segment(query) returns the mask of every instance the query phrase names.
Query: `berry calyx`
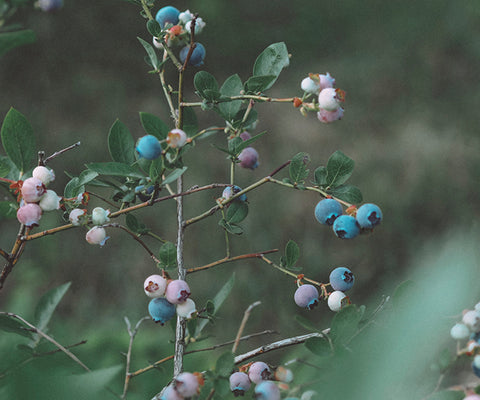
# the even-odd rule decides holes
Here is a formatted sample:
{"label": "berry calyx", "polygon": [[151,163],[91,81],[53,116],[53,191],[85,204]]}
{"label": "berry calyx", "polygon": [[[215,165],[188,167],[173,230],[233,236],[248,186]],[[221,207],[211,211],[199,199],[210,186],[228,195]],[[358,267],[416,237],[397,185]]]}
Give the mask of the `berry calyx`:
{"label": "berry calyx", "polygon": [[165,296],[168,301],[173,304],[180,304],[185,302],[191,294],[190,289],[187,283],[183,280],[173,280],[167,283],[167,287],[165,292]]}

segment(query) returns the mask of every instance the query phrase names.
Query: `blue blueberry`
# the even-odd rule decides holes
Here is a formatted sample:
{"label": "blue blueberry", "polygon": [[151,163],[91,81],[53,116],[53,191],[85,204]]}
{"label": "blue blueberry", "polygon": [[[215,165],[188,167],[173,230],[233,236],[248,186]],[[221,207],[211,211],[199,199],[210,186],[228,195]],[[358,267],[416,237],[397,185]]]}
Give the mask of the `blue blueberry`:
{"label": "blue blueberry", "polygon": [[294,295],[294,300],[297,305],[303,308],[307,308],[307,309],[311,310],[318,305],[319,293],[315,286],[309,284],[306,284],[299,286]]}
{"label": "blue blueberry", "polygon": [[334,221],[333,225],[333,229],[337,237],[344,239],[350,239],[356,237],[360,232],[360,228],[355,218],[349,215],[341,215]]}
{"label": "blue blueberry", "polygon": [[255,398],[258,400],[280,400],[281,396],[280,395],[280,391],[277,385],[272,381],[265,380],[259,383],[255,388]]}
{"label": "blue blueberry", "polygon": [[63,6],[63,0],[38,0],[37,5],[41,10],[46,12],[53,11],[57,10]]}
{"label": "blue blueberry", "polygon": [[368,229],[372,229],[381,222],[382,218],[382,213],[380,209],[376,204],[366,203],[361,206],[357,211],[356,217],[359,225],[363,228]]}
{"label": "blue blueberry", "polygon": [[178,24],[179,20],[179,15],[180,13],[178,9],[172,6],[168,6],[161,8],[157,13],[155,19],[160,25],[162,29],[164,28],[167,23],[174,25]]}
{"label": "blue blueberry", "polygon": [[155,298],[151,300],[148,306],[148,310],[150,315],[154,321],[162,325],[169,320],[175,315],[176,311],[175,306],[166,300],[166,299],[162,297],[160,298]]}
{"label": "blue blueberry", "polygon": [[154,186],[152,185],[148,187],[145,187],[145,185],[141,185],[136,187],[135,188],[135,193],[141,201],[146,201],[150,200],[151,196],[154,191]]}
{"label": "blue blueberry", "polygon": [[160,156],[162,150],[161,145],[159,141],[155,136],[151,135],[146,135],[139,139],[137,143],[136,150],[138,152],[139,156],[148,160],[154,160]]}
{"label": "blue blueberry", "polygon": [[324,199],[317,204],[315,208],[315,217],[321,224],[325,224],[331,226],[338,217],[343,214],[343,210],[341,204],[337,201],[333,199]]}
{"label": "blue blueberry", "polygon": [[347,268],[343,267],[338,267],[333,270],[330,274],[329,278],[330,284],[334,290],[339,291],[345,292],[352,288],[355,280],[353,273]]}
{"label": "blue blueberry", "polygon": [[243,372],[235,372],[229,377],[230,389],[236,397],[240,396],[244,396],[245,392],[248,391],[251,386],[251,382],[247,374]]}
{"label": "blue blueberry", "polygon": [[[242,189],[238,186],[234,185],[233,187],[230,186],[225,188],[222,194],[222,197],[226,199],[228,199],[233,195],[241,191]],[[239,201],[245,201],[248,199],[247,198],[246,194],[242,194],[242,195],[235,199],[234,201],[238,200]]]}
{"label": "blue blueberry", "polygon": [[[192,53],[192,54],[189,60],[189,65],[191,65],[197,67],[203,65],[203,63],[206,53],[204,46],[200,43],[196,42],[196,46]],[[183,64],[184,63],[188,54],[190,46],[186,45],[180,52],[180,60]]]}

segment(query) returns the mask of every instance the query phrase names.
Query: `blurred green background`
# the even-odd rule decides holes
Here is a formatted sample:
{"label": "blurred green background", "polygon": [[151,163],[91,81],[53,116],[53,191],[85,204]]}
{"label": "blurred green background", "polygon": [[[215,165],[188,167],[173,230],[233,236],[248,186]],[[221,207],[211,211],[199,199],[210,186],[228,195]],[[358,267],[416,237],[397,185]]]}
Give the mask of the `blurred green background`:
{"label": "blurred green background", "polygon": [[[245,81],[250,75],[255,58],[267,45],[284,40],[292,56],[291,63],[268,94],[278,97],[300,96],[300,81],[310,72],[330,72],[347,95],[344,120],[325,126],[312,115],[304,117],[290,105],[258,103],[259,122],[255,133],[269,131],[255,146],[260,154],[260,167],[253,171],[238,170],[237,183],[244,187],[266,175],[301,150],[311,154],[311,171],[324,164],[333,152],[339,149],[357,162],[349,182],[361,188],[365,201],[377,203],[383,210],[384,222],[372,233],[347,242],[337,239],[329,228],[318,224],[312,215],[319,196],[267,185],[249,194],[250,214],[244,224],[245,234],[232,239],[233,254],[280,248],[291,238],[301,245],[300,264],[307,276],[325,283],[332,268],[346,265],[356,274],[356,285],[350,295],[355,304],[376,304],[419,267],[416,256],[428,245],[431,253],[439,252],[455,231],[469,232],[478,219],[480,207],[479,181],[480,31],[480,5],[475,1],[322,1],[242,1],[206,0],[199,2],[175,1],[174,7],[198,12],[208,25],[198,39],[208,49],[203,69],[213,74],[220,83],[235,72]],[[64,171],[78,176],[87,162],[108,161],[107,136],[109,129],[117,117],[128,126],[135,138],[144,135],[137,112],[151,112],[172,125],[157,76],[149,74],[137,36],[150,40],[137,6],[118,0],[65,0],[65,7],[54,14],[25,9],[15,19],[37,32],[37,43],[13,50],[2,57],[0,65],[0,113],[3,117],[12,105],[29,118],[37,136],[38,149],[50,154],[80,140],[82,146],[51,162],[57,177],[51,188],[61,193],[68,178]],[[63,345],[85,339],[89,341],[74,352],[93,369],[122,364],[128,341],[123,316],[136,321],[145,315],[148,300],[142,293],[142,281],[156,269],[142,248],[122,232],[113,231],[104,249],[86,244],[83,230],[77,229],[31,242],[0,294],[0,308],[31,318],[36,302],[45,291],[68,281],[73,283],[52,322],[51,330]],[[264,338],[241,345],[240,353],[268,341],[306,332],[292,317],[297,313],[327,328],[333,315],[323,303],[313,312],[299,310],[293,302],[294,281],[256,260],[224,265],[189,278],[194,298],[200,306],[213,297],[235,270],[237,280],[231,296],[219,313],[216,326],[207,331],[212,338],[202,344],[223,342],[234,337],[246,306],[257,300],[263,301],[249,319],[247,333],[273,329],[281,333],[273,338]],[[225,144],[221,134],[201,142],[186,155],[185,187],[229,180],[229,162],[210,143]],[[197,223],[187,230],[185,260],[188,267],[204,265],[224,256],[224,234],[218,227],[219,215]],[[145,323],[134,346],[133,370],[172,353],[171,328]],[[41,371],[76,367],[59,354],[48,360],[37,360],[11,376],[22,383],[26,376],[38,376],[30,385],[18,384],[18,399],[42,385],[44,377]],[[174,202],[141,211],[135,215],[161,236],[175,242]],[[150,398],[168,380],[172,365],[167,364],[163,374],[152,372],[132,381],[132,399]],[[209,208],[222,192],[205,192],[185,199],[186,217],[194,216]],[[1,248],[9,250],[18,229],[17,221],[0,221]],[[185,368],[209,369],[219,352],[187,359]],[[201,127],[223,124],[217,114],[196,110]],[[195,67],[186,73],[187,101],[199,101],[192,89]],[[291,350],[269,355],[264,360],[276,364],[294,357]],[[43,217],[41,229],[61,224],[60,214]],[[464,307],[472,307],[479,299],[480,290],[473,288]],[[12,336],[0,333],[2,353],[12,342]],[[123,379],[119,376],[112,385],[119,392]],[[103,204],[93,199],[91,207]]]}

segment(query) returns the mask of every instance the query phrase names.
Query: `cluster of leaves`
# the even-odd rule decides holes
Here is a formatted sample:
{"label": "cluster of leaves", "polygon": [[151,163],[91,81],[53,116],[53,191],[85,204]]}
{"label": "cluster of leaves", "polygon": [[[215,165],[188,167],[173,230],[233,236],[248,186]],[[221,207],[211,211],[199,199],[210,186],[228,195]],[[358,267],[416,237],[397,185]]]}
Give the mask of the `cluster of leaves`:
{"label": "cluster of leaves", "polygon": [[21,25],[15,23],[7,24],[7,21],[20,9],[28,6],[31,1],[29,0],[0,0],[0,57],[9,51],[21,46],[33,43],[36,41],[36,35],[31,29],[22,29]]}

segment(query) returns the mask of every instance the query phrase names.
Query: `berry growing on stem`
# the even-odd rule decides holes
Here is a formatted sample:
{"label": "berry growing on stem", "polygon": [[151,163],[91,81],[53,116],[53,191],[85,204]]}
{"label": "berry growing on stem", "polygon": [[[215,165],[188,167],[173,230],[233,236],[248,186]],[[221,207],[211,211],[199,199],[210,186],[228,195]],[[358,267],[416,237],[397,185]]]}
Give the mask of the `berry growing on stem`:
{"label": "berry growing on stem", "polygon": [[347,268],[343,267],[338,267],[333,270],[330,274],[329,279],[331,285],[334,290],[338,290],[343,292],[347,291],[352,288],[355,280],[353,273]]}

